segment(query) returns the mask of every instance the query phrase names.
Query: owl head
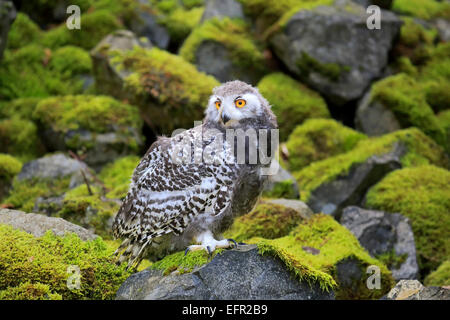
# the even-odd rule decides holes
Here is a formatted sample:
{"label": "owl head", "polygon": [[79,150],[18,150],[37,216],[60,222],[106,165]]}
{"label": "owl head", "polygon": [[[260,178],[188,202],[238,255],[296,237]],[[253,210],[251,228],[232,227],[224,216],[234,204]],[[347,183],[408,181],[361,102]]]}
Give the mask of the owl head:
{"label": "owl head", "polygon": [[236,128],[240,127],[245,123],[250,123],[257,126],[273,128],[277,128],[276,117],[272,112],[270,105],[266,99],[259,93],[258,89],[242,81],[235,80],[227,82],[213,89],[213,93],[210,97],[208,103],[205,113],[205,122],[224,128]]}

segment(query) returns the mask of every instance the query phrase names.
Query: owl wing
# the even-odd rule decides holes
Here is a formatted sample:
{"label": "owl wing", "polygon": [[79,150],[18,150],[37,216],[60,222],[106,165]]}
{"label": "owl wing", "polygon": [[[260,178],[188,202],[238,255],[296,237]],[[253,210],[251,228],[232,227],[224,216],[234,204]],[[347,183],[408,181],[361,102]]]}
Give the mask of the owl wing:
{"label": "owl wing", "polygon": [[[113,232],[116,237],[124,236],[133,238],[141,243],[171,232],[178,234],[182,233],[194,217],[207,211],[213,214],[221,214],[231,203],[233,181],[232,170],[218,163],[177,163],[173,161],[172,156],[176,150],[173,139],[177,137],[171,138],[161,138],[153,144],[134,171],[130,189],[116,217],[113,227]],[[189,136],[189,141],[193,141],[198,138],[195,130],[189,130],[184,134]]]}

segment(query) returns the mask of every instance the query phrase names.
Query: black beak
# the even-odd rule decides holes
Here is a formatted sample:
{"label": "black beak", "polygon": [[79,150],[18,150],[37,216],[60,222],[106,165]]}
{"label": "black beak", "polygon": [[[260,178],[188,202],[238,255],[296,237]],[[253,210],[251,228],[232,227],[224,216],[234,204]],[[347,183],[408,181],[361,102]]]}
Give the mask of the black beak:
{"label": "black beak", "polygon": [[222,120],[225,125],[231,118],[227,115],[223,113],[222,114]]}

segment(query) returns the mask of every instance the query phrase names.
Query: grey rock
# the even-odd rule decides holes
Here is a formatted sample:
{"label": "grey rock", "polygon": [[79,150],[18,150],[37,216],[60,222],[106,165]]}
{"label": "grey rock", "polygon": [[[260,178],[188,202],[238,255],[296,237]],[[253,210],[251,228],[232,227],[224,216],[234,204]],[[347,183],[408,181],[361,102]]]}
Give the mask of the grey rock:
{"label": "grey rock", "polygon": [[393,0],[351,0],[354,2],[366,8],[371,5],[376,5],[382,8],[386,9],[390,9],[390,8],[392,4]]}
{"label": "grey rock", "polygon": [[377,101],[371,101],[370,90],[361,100],[358,105],[355,116],[355,125],[358,130],[361,131],[370,136],[375,136],[384,134],[398,130],[402,128],[394,113],[390,109],[386,108],[383,104]]}
{"label": "grey rock", "polygon": [[209,19],[214,18],[221,18],[228,17],[234,19],[234,18],[239,19],[246,19],[244,14],[242,5],[239,1],[235,0],[207,0],[206,3],[204,12],[201,19],[201,23]]}
{"label": "grey rock", "polygon": [[387,295],[382,298],[384,300],[450,300],[450,289],[442,287],[437,287],[433,286],[429,287],[424,287],[419,281],[415,280],[400,280],[396,285]]}
{"label": "grey rock", "polygon": [[83,240],[91,240],[97,237],[94,233],[79,226],[71,223],[61,218],[49,217],[41,214],[27,213],[21,211],[5,209],[0,209],[0,224],[6,224],[18,229],[22,230],[35,236],[36,237],[42,237],[48,230],[52,230],[55,235],[59,236],[63,236],[67,233],[75,233]]}
{"label": "grey rock", "polygon": [[364,248],[374,257],[383,254],[393,252],[398,256],[405,256],[404,262],[398,266],[388,266],[392,272],[393,277],[397,280],[406,279],[416,279],[418,275],[419,270],[416,257],[416,251],[414,237],[409,220],[398,213],[387,213],[382,211],[368,210],[353,206],[344,208],[340,222],[354,234]]}
{"label": "grey rock", "polygon": [[313,212],[304,202],[298,200],[284,199],[271,199],[269,200],[265,200],[265,202],[271,203],[284,206],[292,209],[296,211],[302,219],[307,219],[311,218],[314,213]]}
{"label": "grey rock", "polygon": [[48,156],[31,161],[24,164],[21,171],[16,178],[19,180],[44,179],[56,179],[79,174],[81,170],[87,171],[87,166],[83,163],[77,160],[70,158],[63,154],[53,154],[55,155]]}
{"label": "grey rock", "polygon": [[[366,22],[370,14],[366,13],[366,8],[347,0],[338,0],[331,6],[320,6],[310,10],[301,10],[292,16],[283,29],[273,34],[270,38],[270,42],[276,54],[293,74],[298,78],[319,92],[333,104],[340,105],[359,99],[372,81],[380,77],[388,61],[388,53],[402,23],[392,12],[381,10],[381,29],[368,30]],[[331,67],[335,68],[335,72],[332,76],[327,70]],[[321,67],[314,66],[318,63]]]}
{"label": "grey rock", "polygon": [[318,284],[309,285],[296,279],[292,275],[279,260],[270,256],[262,256],[258,254],[256,246],[243,246],[239,249],[229,250],[215,257],[211,262],[186,274],[173,274],[163,276],[160,271],[148,269],[133,275],[126,280],[119,289],[116,295],[117,300],[160,300],[187,299],[198,300],[225,299],[236,300],[247,299],[251,300],[266,299],[300,300],[323,299],[334,299],[334,293],[321,290]]}
{"label": "grey rock", "polygon": [[0,62],[3,56],[3,51],[5,50],[7,43],[8,34],[11,25],[15,19],[17,13],[13,3],[10,1],[0,0]]}
{"label": "grey rock", "polygon": [[209,40],[204,40],[197,48],[195,54],[195,64],[198,70],[213,76],[221,82],[225,82],[238,79],[251,84],[256,85],[263,75],[259,70],[261,68],[244,68],[241,66],[236,66],[231,59],[227,48],[221,43]]}
{"label": "grey rock", "polygon": [[135,19],[132,19],[129,24],[129,29],[135,33],[139,37],[144,37],[148,39],[150,43],[152,43],[158,47],[163,49],[167,49],[169,45],[170,41],[170,36],[166,28],[157,22],[157,18],[147,7],[149,1],[143,0],[139,0],[142,7],[137,9],[135,15],[136,15]]}
{"label": "grey rock", "polygon": [[60,195],[62,196],[48,197],[49,198],[38,197],[35,201],[33,212],[44,214],[48,216],[50,216],[58,212],[63,207],[64,195]]}
{"label": "grey rock", "polygon": [[307,204],[314,212],[320,212],[332,215],[339,221],[343,208],[350,205],[359,205],[361,204],[368,189],[382,179],[388,173],[401,167],[400,158],[406,151],[405,146],[401,143],[396,143],[394,149],[390,152],[383,155],[369,157],[365,162],[353,165],[347,174],[338,176],[334,180],[324,183],[312,191]]}
{"label": "grey rock", "polygon": [[434,25],[437,29],[438,30],[439,38],[442,40],[440,41],[446,42],[450,41],[450,21],[447,20],[442,18],[439,18],[434,21]]}

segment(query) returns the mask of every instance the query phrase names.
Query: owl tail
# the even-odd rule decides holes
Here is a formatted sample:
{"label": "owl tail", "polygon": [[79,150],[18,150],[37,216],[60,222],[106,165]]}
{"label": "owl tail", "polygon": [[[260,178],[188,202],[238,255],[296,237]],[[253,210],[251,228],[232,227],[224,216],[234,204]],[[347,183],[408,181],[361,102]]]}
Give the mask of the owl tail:
{"label": "owl tail", "polygon": [[130,238],[126,238],[119,247],[113,254],[118,257],[115,264],[119,265],[126,261],[127,265],[126,269],[137,269],[137,268],[143,259],[145,255],[146,248],[150,240],[144,243],[134,242]]}

